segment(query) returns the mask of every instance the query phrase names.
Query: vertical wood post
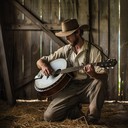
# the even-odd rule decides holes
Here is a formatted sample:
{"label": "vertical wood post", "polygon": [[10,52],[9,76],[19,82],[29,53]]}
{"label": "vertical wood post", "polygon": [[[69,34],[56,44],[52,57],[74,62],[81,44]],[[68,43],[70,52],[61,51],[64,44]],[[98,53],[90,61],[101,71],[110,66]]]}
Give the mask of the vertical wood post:
{"label": "vertical wood post", "polygon": [[4,83],[5,89],[7,100],[10,105],[13,105],[15,103],[15,99],[14,99],[11,86],[10,82],[8,69],[7,64],[5,52],[3,40],[2,34],[1,23],[0,25],[0,58],[1,64],[2,72]]}

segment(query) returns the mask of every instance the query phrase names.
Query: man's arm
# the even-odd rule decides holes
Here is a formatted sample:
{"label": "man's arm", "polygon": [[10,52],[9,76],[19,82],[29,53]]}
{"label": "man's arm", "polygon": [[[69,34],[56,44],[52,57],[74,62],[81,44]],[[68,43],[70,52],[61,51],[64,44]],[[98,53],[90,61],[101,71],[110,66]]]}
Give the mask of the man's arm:
{"label": "man's arm", "polygon": [[107,79],[108,75],[108,74],[104,72],[105,73],[97,73],[95,70],[93,65],[89,64],[85,66],[84,69],[85,73],[86,73],[91,77],[95,79]]}
{"label": "man's arm", "polygon": [[43,74],[47,76],[51,75],[51,74],[53,70],[50,66],[49,63],[45,60],[39,59],[36,64],[37,64],[37,66],[41,71],[42,69]]}

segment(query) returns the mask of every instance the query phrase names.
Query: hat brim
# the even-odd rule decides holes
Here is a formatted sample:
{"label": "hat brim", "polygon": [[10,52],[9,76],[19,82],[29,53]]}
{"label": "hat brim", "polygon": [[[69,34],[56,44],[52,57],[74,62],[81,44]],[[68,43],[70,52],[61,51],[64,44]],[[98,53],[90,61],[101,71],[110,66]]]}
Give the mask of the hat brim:
{"label": "hat brim", "polygon": [[87,25],[82,25],[80,26],[76,29],[70,31],[64,32],[61,31],[54,34],[57,36],[60,37],[65,37],[70,35],[79,29],[79,28],[84,30],[85,31],[89,31],[89,26]]}

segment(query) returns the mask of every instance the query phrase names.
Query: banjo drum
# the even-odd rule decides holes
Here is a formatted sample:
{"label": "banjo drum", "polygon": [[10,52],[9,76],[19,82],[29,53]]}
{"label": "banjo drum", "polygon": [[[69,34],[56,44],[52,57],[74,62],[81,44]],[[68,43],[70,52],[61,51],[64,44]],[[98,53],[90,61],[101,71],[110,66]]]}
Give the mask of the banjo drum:
{"label": "banjo drum", "polygon": [[35,82],[34,86],[36,90],[42,94],[44,96],[50,96],[56,93],[65,87],[69,82],[72,78],[72,76],[71,75],[66,73],[67,74],[62,74],[61,71],[62,70],[67,68],[67,61],[65,59],[61,58],[54,60],[50,62],[50,65],[54,71],[53,75],[51,75],[47,77],[48,76],[43,75],[42,71],[39,72],[35,77]]}

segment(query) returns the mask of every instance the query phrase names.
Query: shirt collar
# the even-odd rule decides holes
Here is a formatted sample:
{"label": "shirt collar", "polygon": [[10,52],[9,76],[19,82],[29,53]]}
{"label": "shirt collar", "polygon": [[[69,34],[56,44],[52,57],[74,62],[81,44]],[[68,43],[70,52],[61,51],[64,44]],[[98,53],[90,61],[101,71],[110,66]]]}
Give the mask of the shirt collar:
{"label": "shirt collar", "polygon": [[88,50],[88,41],[84,40],[84,43],[81,48],[81,51]]}
{"label": "shirt collar", "polygon": [[[84,51],[89,49],[88,45],[88,41],[86,40],[84,40],[84,42],[82,46],[80,51]],[[70,45],[70,50],[71,48],[74,52],[74,48]]]}

